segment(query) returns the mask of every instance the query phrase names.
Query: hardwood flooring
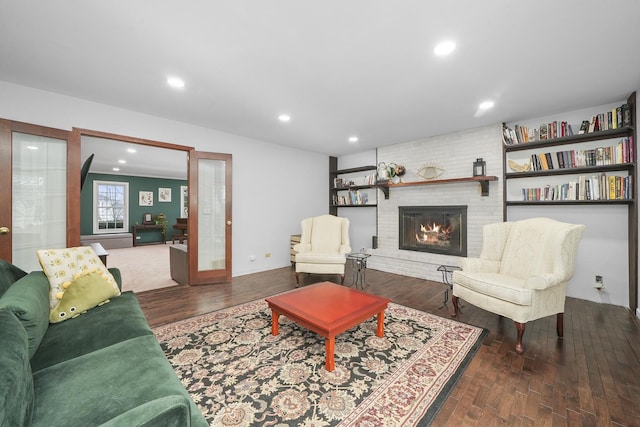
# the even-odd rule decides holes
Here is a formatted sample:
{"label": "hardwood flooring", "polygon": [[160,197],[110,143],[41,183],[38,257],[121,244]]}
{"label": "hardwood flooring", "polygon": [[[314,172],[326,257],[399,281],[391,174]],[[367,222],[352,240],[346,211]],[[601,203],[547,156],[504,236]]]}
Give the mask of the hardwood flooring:
{"label": "hardwood flooring", "polygon": [[[640,426],[640,322],[629,310],[621,307],[567,298],[564,319],[564,339],[557,339],[555,316],[527,323],[523,341],[526,353],[519,355],[514,351],[516,332],[513,322],[467,304],[458,320],[490,330],[477,354],[448,398],[434,422],[433,426]],[[296,282],[291,268],[280,269],[234,278],[231,284],[164,288],[138,294],[138,298],[150,324],[156,326],[293,289]],[[371,270],[366,275],[367,291],[390,298],[396,303],[447,317],[452,309],[450,300],[447,307],[441,309],[445,284]],[[304,275],[301,284],[309,284],[325,280],[338,281],[336,276]],[[352,282],[348,270],[344,284]]]}

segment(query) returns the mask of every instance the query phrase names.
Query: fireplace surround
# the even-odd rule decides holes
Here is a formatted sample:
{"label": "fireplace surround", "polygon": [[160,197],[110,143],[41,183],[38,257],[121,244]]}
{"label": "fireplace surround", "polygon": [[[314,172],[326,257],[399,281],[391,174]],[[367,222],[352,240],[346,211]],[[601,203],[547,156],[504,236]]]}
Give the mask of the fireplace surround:
{"label": "fireplace surround", "polygon": [[413,251],[467,257],[467,206],[459,206],[402,206],[398,207],[399,217],[399,249]]}

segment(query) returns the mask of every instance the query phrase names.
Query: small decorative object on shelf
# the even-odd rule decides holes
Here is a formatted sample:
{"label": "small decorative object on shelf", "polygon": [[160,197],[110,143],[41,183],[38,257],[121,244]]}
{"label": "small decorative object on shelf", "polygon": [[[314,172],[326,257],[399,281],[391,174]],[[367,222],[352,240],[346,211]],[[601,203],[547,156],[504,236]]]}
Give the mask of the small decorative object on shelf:
{"label": "small decorative object on shelf", "polygon": [[394,169],[394,174],[397,179],[397,182],[403,182],[402,177],[403,176],[406,174],[406,168],[402,165],[396,165]]}
{"label": "small decorative object on shelf", "polygon": [[473,162],[473,176],[485,176],[486,174],[486,162],[481,158],[477,158],[477,160]]}
{"label": "small decorative object on shelf", "polygon": [[418,176],[427,180],[432,180],[438,178],[444,174],[445,170],[437,165],[433,164],[428,164],[421,168],[417,173]]}
{"label": "small decorative object on shelf", "polygon": [[389,173],[389,167],[383,162],[379,162],[377,168],[377,177],[378,181],[386,181],[390,178]]}

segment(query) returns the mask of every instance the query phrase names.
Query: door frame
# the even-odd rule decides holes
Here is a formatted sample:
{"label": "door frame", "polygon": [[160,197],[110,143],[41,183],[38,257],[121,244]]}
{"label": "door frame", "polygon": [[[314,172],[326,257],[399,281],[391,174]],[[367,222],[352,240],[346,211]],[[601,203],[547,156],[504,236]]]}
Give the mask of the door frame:
{"label": "door frame", "polygon": [[[76,246],[75,232],[77,235],[77,241],[79,245],[80,222],[79,207],[80,183],[80,145],[71,139],[71,132],[65,130],[4,119],[0,119],[0,188],[4,188],[0,193],[0,226],[12,228],[12,201],[13,143],[12,134],[16,132],[63,140],[67,142],[66,189],[66,210],[67,246]],[[0,257],[8,262],[12,261],[13,240],[11,231],[7,234],[0,235]],[[77,200],[72,196],[77,193]]]}

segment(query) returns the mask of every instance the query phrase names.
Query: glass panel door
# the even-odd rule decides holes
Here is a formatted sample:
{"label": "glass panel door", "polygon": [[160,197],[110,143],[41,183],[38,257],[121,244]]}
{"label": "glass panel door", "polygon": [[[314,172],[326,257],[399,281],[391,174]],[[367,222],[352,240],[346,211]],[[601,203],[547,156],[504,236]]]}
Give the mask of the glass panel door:
{"label": "glass panel door", "polygon": [[66,248],[66,154],[67,150],[66,141],[50,138],[13,132],[12,223],[13,234],[12,245],[12,253],[13,263],[26,271],[40,269],[36,256],[36,250],[43,248]]}
{"label": "glass panel door", "polygon": [[189,231],[189,284],[202,284],[228,282],[231,277],[231,155],[214,153],[194,152],[190,159],[190,187],[188,227]]}
{"label": "glass panel door", "polygon": [[0,209],[0,257],[9,261],[26,271],[40,270],[35,250],[46,248],[63,248],[67,246],[67,196],[68,188],[67,181],[68,171],[67,164],[68,150],[67,139],[68,133],[64,131],[2,120],[0,139],[0,150],[8,155],[1,156],[0,167],[4,171],[0,176],[0,186],[11,190],[3,193]]}

